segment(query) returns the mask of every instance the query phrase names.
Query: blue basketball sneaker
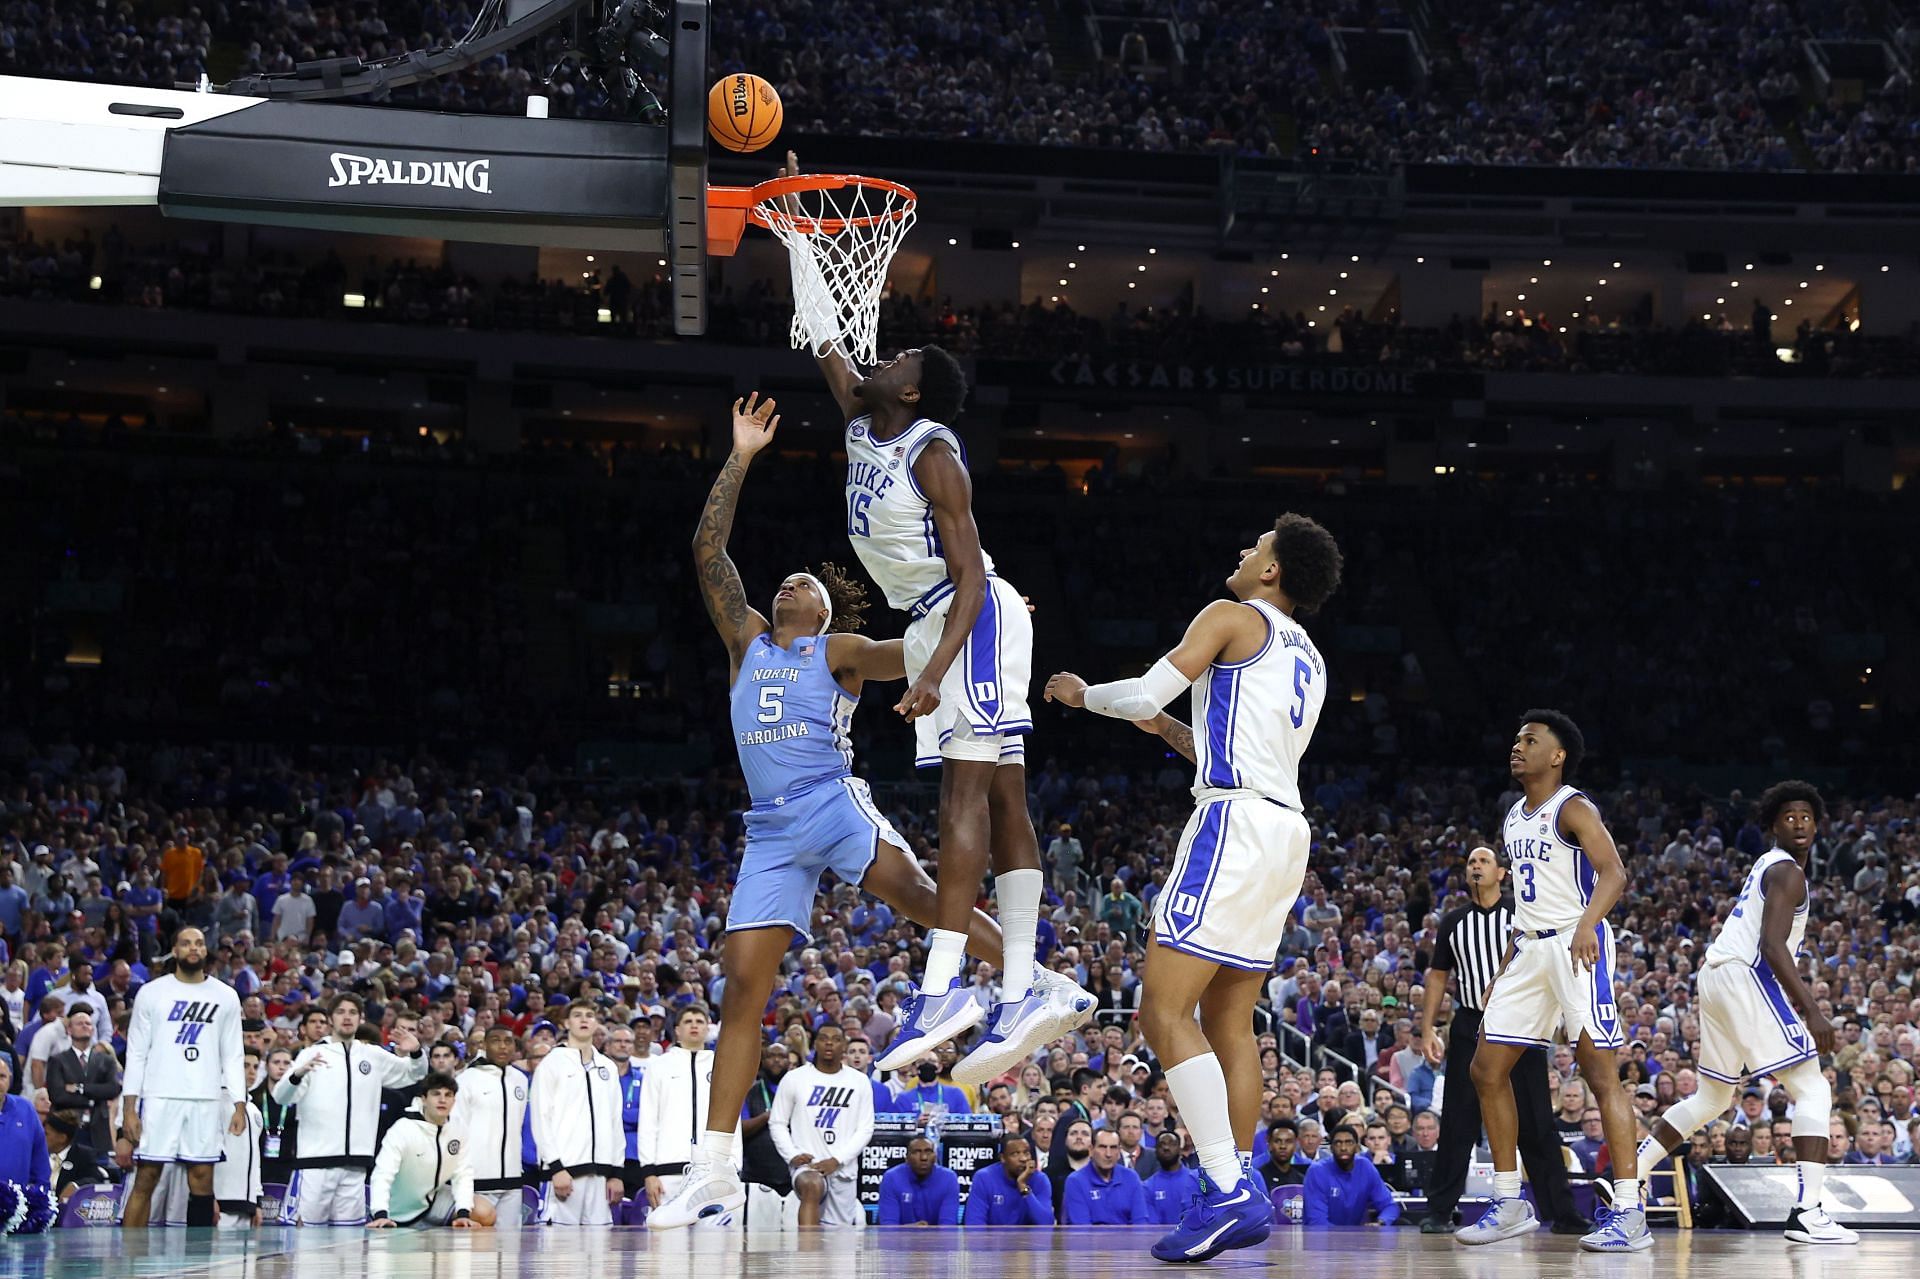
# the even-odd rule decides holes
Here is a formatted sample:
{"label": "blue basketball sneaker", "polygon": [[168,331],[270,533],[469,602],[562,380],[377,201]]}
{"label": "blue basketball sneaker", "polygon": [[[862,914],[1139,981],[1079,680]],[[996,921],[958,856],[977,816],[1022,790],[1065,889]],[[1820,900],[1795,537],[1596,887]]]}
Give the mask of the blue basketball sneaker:
{"label": "blue basketball sneaker", "polygon": [[1209,1190],[1185,1215],[1180,1224],[1154,1244],[1150,1251],[1157,1260],[1174,1263],[1194,1263],[1206,1261],[1227,1250],[1250,1247],[1268,1239],[1272,1228],[1272,1204],[1254,1179],[1245,1176],[1231,1191]]}
{"label": "blue basketball sneaker", "polygon": [[979,1024],[985,1018],[985,1012],[960,977],[955,977],[944,992],[935,994],[917,989],[902,1006],[902,1018],[896,1034],[888,1048],[873,1064],[878,1072],[895,1070],[938,1048]]}

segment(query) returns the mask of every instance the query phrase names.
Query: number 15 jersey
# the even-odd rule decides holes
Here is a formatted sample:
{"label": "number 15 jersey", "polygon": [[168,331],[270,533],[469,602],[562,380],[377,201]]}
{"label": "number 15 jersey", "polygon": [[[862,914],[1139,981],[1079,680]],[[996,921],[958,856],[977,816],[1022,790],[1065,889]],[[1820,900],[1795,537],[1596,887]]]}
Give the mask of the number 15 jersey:
{"label": "number 15 jersey", "polygon": [[1536,810],[1528,811],[1524,796],[1512,806],[1503,823],[1503,842],[1515,904],[1514,928],[1523,932],[1564,931],[1581,921],[1596,885],[1593,864],[1574,839],[1562,832],[1561,813],[1565,805],[1584,794],[1572,786],[1562,786]]}

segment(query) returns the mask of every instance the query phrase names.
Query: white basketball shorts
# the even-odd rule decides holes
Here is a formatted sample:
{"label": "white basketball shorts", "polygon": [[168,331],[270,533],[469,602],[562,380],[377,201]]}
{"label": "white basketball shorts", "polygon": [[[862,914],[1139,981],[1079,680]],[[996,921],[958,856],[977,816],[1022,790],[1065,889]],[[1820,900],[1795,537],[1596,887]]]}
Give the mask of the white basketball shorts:
{"label": "white basketball shorts", "polygon": [[1748,1076],[1771,1073],[1816,1056],[1817,1049],[1798,1011],[1793,1008],[1765,959],[1752,966],[1735,960],[1712,965],[1702,970],[1697,983],[1701,1043],[1697,1065],[1701,1074],[1735,1085]]}
{"label": "white basketball shorts", "polygon": [[1154,936],[1159,945],[1234,968],[1263,971],[1273,967],[1304,877],[1310,845],[1310,829],[1302,813],[1249,791],[1201,791],[1194,813],[1184,829],[1165,886],[1153,904]]}
{"label": "white basketball shorts", "polygon": [[[1000,577],[989,576],[987,596],[966,643],[940,683],[940,707],[915,721],[917,767],[935,767],[942,758],[1013,764],[1024,760],[1024,736],[1033,729],[1028,697],[1031,674],[1033,638],[1031,620],[1019,591]],[[936,606],[936,610],[910,622],[903,636],[903,655],[909,684],[924,671],[940,641],[946,622],[946,607]]]}
{"label": "white basketball shorts", "polygon": [[[611,1208],[607,1199],[607,1179],[602,1175],[573,1176],[570,1194],[564,1200],[548,1184],[544,1206],[544,1223],[556,1226],[588,1226],[611,1225]],[[662,1178],[663,1185],[668,1187],[665,1193],[669,1195],[677,1188],[679,1178]]]}
{"label": "white basketball shorts", "polygon": [[[866,1225],[866,1214],[859,1200],[857,1176],[836,1174],[826,1178],[826,1191],[822,1201],[822,1213],[821,1224],[825,1226],[854,1227]],[[806,1169],[799,1169],[796,1174],[804,1173]]]}
{"label": "white basketball shorts", "polygon": [[222,1100],[208,1100],[148,1097],[140,1099],[141,1140],[134,1156],[137,1162],[148,1163],[216,1164],[223,1161],[226,1130],[234,1112],[232,1104]]}
{"label": "white basketball shorts", "polygon": [[297,1170],[289,1197],[297,1197],[299,1223],[304,1226],[363,1225],[369,1217],[367,1193],[368,1171],[357,1167],[322,1167]]}
{"label": "white basketball shorts", "polygon": [[1572,928],[1541,939],[1518,937],[1518,948],[1511,961],[1489,990],[1481,1027],[1481,1035],[1489,1042],[1548,1047],[1556,1030],[1564,1030],[1567,1043],[1576,1047],[1583,1033],[1600,1049],[1619,1049],[1625,1041],[1613,994],[1615,943],[1610,923],[1599,922],[1600,960],[1591,970],[1576,970],[1571,952]]}

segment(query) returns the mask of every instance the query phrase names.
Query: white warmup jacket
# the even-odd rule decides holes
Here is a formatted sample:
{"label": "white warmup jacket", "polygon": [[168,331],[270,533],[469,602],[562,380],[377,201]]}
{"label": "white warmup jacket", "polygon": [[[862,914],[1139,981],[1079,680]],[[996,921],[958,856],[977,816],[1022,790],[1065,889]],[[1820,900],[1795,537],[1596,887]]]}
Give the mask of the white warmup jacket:
{"label": "white warmup jacket", "polygon": [[590,1175],[622,1178],[625,1159],[625,1138],[619,1077],[614,1062],[596,1050],[585,1060],[576,1048],[563,1044],[552,1049],[535,1071],[531,1100],[533,1133],[540,1167],[549,1174],[563,1169],[573,1176]]}
{"label": "white warmup jacket", "polygon": [[522,1158],[522,1133],[528,1104],[529,1078],[517,1068],[502,1068],[483,1058],[474,1062],[458,1075],[459,1088],[449,1124],[461,1128],[466,1135],[465,1156],[475,1178],[474,1189],[484,1192],[494,1192],[519,1188],[525,1181]]}
{"label": "white warmup jacket", "polygon": [[455,1212],[472,1212],[476,1178],[467,1157],[468,1145],[463,1132],[451,1121],[439,1127],[412,1111],[395,1122],[382,1141],[369,1183],[369,1205],[373,1218],[388,1216],[400,1225],[411,1225],[425,1215],[441,1187],[451,1185]]}
{"label": "white warmup jacket", "polygon": [[[352,1167],[369,1168],[373,1166],[383,1088],[402,1090],[424,1079],[428,1066],[424,1052],[404,1059],[378,1046],[355,1041],[344,1044],[332,1036],[301,1052],[271,1093],[276,1102],[298,1106],[298,1126],[294,1159],[297,1168]],[[293,1077],[321,1056],[327,1063],[309,1071],[296,1082]]]}
{"label": "white warmup jacket", "polygon": [[224,1139],[224,1161],[214,1166],[214,1193],[222,1213],[249,1215],[258,1210],[263,1192],[261,1149],[262,1117],[257,1106],[250,1102],[246,1105],[247,1129],[241,1134],[226,1133]]}
{"label": "white warmup jacket", "polygon": [[636,1133],[636,1161],[649,1176],[680,1176],[707,1129],[714,1055],[712,1050],[689,1051],[677,1045],[647,1062],[641,1087],[639,1121]]}

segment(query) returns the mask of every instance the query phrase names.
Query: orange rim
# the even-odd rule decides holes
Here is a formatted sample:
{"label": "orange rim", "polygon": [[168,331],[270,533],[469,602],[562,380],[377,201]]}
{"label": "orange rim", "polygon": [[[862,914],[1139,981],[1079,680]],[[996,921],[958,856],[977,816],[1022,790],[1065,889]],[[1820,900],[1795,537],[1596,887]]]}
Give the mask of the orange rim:
{"label": "orange rim", "polygon": [[917,199],[915,193],[905,185],[889,180],[858,175],[834,174],[809,174],[770,180],[749,188],[709,187],[709,207],[743,210],[751,221],[765,229],[773,229],[773,220],[764,209],[770,202],[805,192],[837,190],[854,185],[887,192],[904,202],[882,213],[848,218],[789,217],[781,220],[805,234],[837,234],[847,229],[870,227],[903,220]]}

